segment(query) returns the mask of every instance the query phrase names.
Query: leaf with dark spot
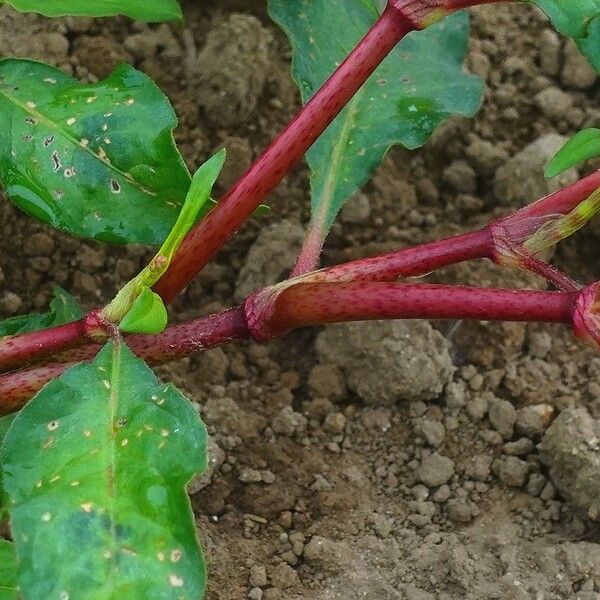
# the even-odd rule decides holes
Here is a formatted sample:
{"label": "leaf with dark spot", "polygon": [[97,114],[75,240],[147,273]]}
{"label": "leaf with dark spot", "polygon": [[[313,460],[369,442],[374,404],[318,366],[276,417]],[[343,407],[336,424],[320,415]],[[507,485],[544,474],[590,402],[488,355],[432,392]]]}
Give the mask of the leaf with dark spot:
{"label": "leaf with dark spot", "polygon": [[[0,180],[15,203],[29,214],[58,228],[77,235],[107,242],[161,244],[176,220],[190,185],[191,177],[175,145],[172,133],[177,123],[177,118],[167,98],[149,78],[132,67],[123,65],[102,82],[84,85],[56,68],[28,60],[7,59],[0,61]],[[32,136],[32,141],[24,143],[23,136]]]}

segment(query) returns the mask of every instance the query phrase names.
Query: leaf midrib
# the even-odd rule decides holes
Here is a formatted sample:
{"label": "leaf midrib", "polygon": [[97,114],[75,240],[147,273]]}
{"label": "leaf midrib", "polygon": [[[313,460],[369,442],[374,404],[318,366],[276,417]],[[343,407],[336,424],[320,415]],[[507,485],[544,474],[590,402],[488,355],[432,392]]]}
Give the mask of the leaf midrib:
{"label": "leaf midrib", "polygon": [[116,575],[118,569],[117,564],[117,544],[116,521],[116,479],[117,475],[116,470],[116,419],[121,370],[121,342],[113,342],[113,346],[111,356],[111,372],[109,402],[108,438],[109,442],[108,455],[109,467],[113,476],[109,478],[107,473],[107,482],[108,508],[110,523],[111,549],[111,560],[112,572],[109,585],[112,587],[111,599],[114,596]]}
{"label": "leaf midrib", "polygon": [[108,161],[103,159],[89,147],[83,145],[71,134],[66,131],[48,117],[36,110],[31,108],[6,92],[0,88],[0,95],[7,99],[8,101],[13,103],[25,113],[45,124],[50,129],[60,134],[70,142],[77,148],[87,153],[94,158],[109,170],[120,175],[140,191],[149,196],[156,197],[156,194],[146,189],[128,173],[121,170]]}
{"label": "leaf midrib", "polygon": [[337,142],[334,147],[326,174],[317,212],[314,219],[319,227],[325,228],[328,215],[335,193],[336,176],[342,161],[344,154],[344,149],[347,145],[348,139],[356,124],[356,117],[360,111],[360,102],[365,92],[365,87],[362,87],[355,95],[347,106],[344,122]]}
{"label": "leaf midrib", "polygon": [[0,584],[0,591],[3,591],[16,592],[18,588],[16,587],[18,586],[12,587],[10,587],[3,584]]}

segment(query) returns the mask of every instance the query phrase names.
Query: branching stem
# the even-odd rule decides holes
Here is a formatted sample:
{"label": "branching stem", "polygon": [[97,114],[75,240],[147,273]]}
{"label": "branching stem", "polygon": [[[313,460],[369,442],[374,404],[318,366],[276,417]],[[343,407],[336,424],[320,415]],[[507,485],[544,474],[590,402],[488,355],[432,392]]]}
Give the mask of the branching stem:
{"label": "branching stem", "polygon": [[[598,329],[595,313],[597,291],[595,286],[576,292],[556,292],[486,289],[439,285],[360,281],[344,283],[302,283],[290,287],[278,295],[267,316],[257,313],[251,298],[241,307],[171,327],[162,334],[129,336],[126,341],[137,354],[151,364],[160,364],[229,342],[253,338],[257,341],[266,341],[301,327],[345,321],[360,321],[374,319],[414,319],[421,318],[501,320],[570,323],[578,335],[597,341]],[[63,357],[67,361],[0,375],[0,415],[15,411],[46,383],[62,373],[76,362],[93,358],[99,347],[87,347]]]}

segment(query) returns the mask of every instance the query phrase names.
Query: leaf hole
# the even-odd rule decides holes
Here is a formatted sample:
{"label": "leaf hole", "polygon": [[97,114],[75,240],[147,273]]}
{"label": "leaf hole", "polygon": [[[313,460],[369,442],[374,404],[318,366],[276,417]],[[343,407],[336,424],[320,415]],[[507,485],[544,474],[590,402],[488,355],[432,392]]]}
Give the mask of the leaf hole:
{"label": "leaf hole", "polygon": [[59,153],[55,150],[51,156],[51,158],[53,163],[53,167],[55,172],[59,170],[62,166],[60,160]]}

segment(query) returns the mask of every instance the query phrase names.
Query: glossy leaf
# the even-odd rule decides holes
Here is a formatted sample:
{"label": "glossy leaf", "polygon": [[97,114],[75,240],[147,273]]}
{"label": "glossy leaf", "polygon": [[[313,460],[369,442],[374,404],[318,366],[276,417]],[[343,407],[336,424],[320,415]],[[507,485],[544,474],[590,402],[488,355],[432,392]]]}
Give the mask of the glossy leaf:
{"label": "glossy leaf", "polygon": [[579,132],[570,139],[559,151],[553,158],[545,170],[545,176],[548,178],[554,177],[571,168],[579,165],[587,160],[600,156],[600,129],[590,128]]}
{"label": "glossy leaf", "polygon": [[[417,148],[426,142],[438,124],[454,114],[472,116],[478,109],[482,100],[483,84],[479,79],[464,72],[462,65],[467,49],[468,37],[468,16],[461,12],[430,28],[408,35],[389,56],[307,154],[311,172],[312,204],[313,218],[321,228],[328,229],[343,204],[369,178],[391,145],[401,144],[410,149]],[[378,9],[372,0],[269,0],[270,15],[284,30],[290,39],[294,53],[293,75],[300,88],[303,101],[308,101],[316,91],[368,30],[378,16]]]}
{"label": "glossy leaf", "polygon": [[573,39],[595,68],[600,72],[600,0],[531,0],[543,10],[548,15],[556,29]]}
{"label": "glossy leaf", "polygon": [[111,16],[122,14],[141,21],[154,22],[182,20],[181,8],[176,0],[31,0],[4,0],[20,12],[37,12],[46,16],[53,17],[69,15],[94,17]]}
{"label": "glossy leaf", "polygon": [[177,123],[176,115],[165,96],[149,78],[132,67],[123,64],[103,82],[85,85],[55,68],[28,60],[7,59],[0,62],[0,180],[14,202],[31,215],[60,229],[82,236],[108,242],[161,244],[174,224],[190,184],[190,175],[173,141],[172,132]]}
{"label": "glossy leaf", "polygon": [[205,585],[205,565],[195,532],[195,524],[184,485],[206,466],[206,430],[192,404],[174,386],[159,384],[151,370],[122,343],[110,343],[105,346],[93,363],[75,366],[38,393],[17,416],[5,440],[2,456],[5,489],[11,500],[11,525],[19,558],[19,587],[24,597],[31,600],[68,597],[79,600],[200,599]]}
{"label": "glossy leaf", "polygon": [[50,304],[50,308],[48,313],[20,315],[0,322],[0,337],[12,335],[28,333],[68,323],[81,318],[83,314],[75,299],[67,292],[58,286],[53,291],[53,299]]}
{"label": "glossy leaf", "polygon": [[0,600],[18,600],[17,577],[17,562],[15,550],[13,544],[4,540],[0,540]]}
{"label": "glossy leaf", "polygon": [[146,286],[134,302],[131,308],[122,320],[119,325],[120,330],[127,333],[137,333],[156,334],[162,332],[165,328],[168,322],[168,317],[166,308],[160,296]]}

